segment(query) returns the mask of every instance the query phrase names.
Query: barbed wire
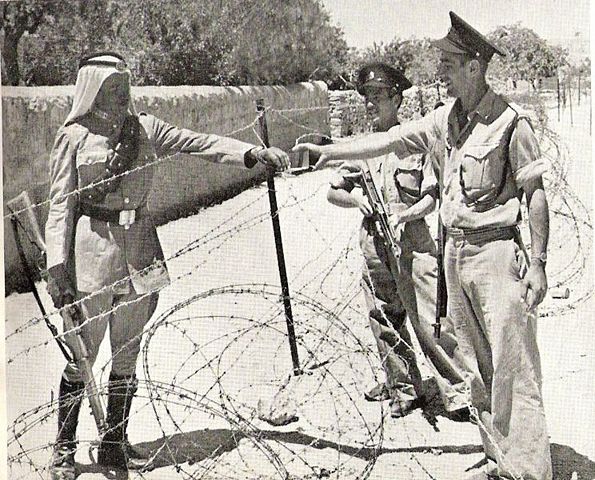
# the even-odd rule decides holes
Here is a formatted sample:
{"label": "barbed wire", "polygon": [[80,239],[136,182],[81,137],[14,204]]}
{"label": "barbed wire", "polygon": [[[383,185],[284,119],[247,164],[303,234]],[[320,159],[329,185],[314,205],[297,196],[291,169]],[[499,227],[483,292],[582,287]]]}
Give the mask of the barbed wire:
{"label": "barbed wire", "polygon": [[[147,162],[105,179],[96,181],[75,189],[71,192],[59,196],[53,201],[61,201],[73,196],[79,196],[81,193],[113,181],[136,173],[143,170],[166,162],[176,158],[179,154],[174,154],[156,158],[155,160]],[[238,128],[220,135],[223,137],[233,137],[245,131],[251,130],[255,131],[254,128],[262,114],[256,114],[254,119]],[[282,112],[294,112],[305,113],[325,109],[329,107],[302,107],[291,109],[275,109],[270,106],[266,106],[265,111],[277,113]],[[32,209],[34,209],[51,204],[52,200],[48,199],[34,204],[32,206],[12,211],[4,215],[5,219],[16,217],[20,214]],[[185,152],[196,156],[200,156],[201,152]],[[301,127],[299,123],[294,124]]]}
{"label": "barbed wire", "polygon": [[[327,182],[317,184],[310,190],[302,189],[298,178],[284,178],[279,215],[301,220],[308,229],[308,241],[321,247],[295,266],[290,281],[291,299],[296,315],[296,335],[305,373],[297,377],[287,377],[290,366],[279,286],[263,283],[248,283],[205,289],[170,306],[147,325],[141,335],[144,341],[141,353],[144,378],[139,385],[138,401],[131,416],[132,422],[150,412],[156,441],[151,442],[150,457],[156,468],[173,466],[182,478],[321,478],[370,478],[379,457],[391,450],[386,448],[388,414],[381,403],[372,415],[360,404],[362,380],[379,379],[379,357],[367,328],[367,309],[356,305],[361,296],[357,239],[358,225],[349,232],[333,232],[330,237],[314,213],[317,202],[326,195]],[[552,142],[543,155],[553,164],[546,185],[554,219],[553,242],[568,246],[568,227],[577,239],[568,263],[552,274],[553,285],[582,285],[586,274],[592,235],[591,214],[566,180],[570,160],[553,131],[546,131],[542,140]],[[171,253],[164,262],[182,269],[165,289],[185,291],[182,283],[218,258],[213,255],[241,233],[253,231],[271,216],[263,200],[267,193],[255,191],[247,201],[227,214],[224,220]],[[54,417],[58,404],[54,399],[19,414],[9,426],[8,464],[17,471],[30,468],[19,478],[42,477],[46,472],[52,444],[38,435]],[[260,420],[256,395],[267,389],[289,392],[295,401],[294,410],[301,412],[298,431],[272,430]],[[406,452],[419,471],[404,463],[413,478],[439,478],[415,449],[406,418],[391,421],[400,427],[398,435],[410,448]],[[201,431],[192,431],[198,417],[208,424],[223,425],[233,449],[224,442],[206,452]],[[270,347],[266,372],[253,371],[249,381],[236,385],[237,379],[246,369],[245,364],[262,354],[261,344]],[[587,286],[581,294],[561,306],[548,306],[541,316],[559,315],[575,308],[592,296],[592,286]],[[44,318],[30,318],[6,336],[6,340],[18,343],[21,336]],[[7,359],[9,364],[52,342],[52,338],[11,354]],[[334,461],[321,466],[316,453],[323,445],[336,451]],[[165,339],[176,348],[176,362],[162,362]],[[490,439],[491,433],[469,402],[470,415]],[[95,366],[104,377],[116,352],[102,365]],[[93,444],[94,438],[80,438],[81,449]],[[98,382],[98,390],[105,396],[107,382]],[[259,116],[242,129],[255,129]],[[418,362],[427,367],[427,359],[419,355]],[[511,468],[514,479],[524,478]],[[84,324],[98,320],[99,316],[86,319]],[[132,275],[105,288],[132,279]],[[213,308],[232,311],[212,313]],[[499,450],[504,465],[507,457]],[[305,135],[325,135],[316,131]],[[47,316],[60,314],[59,308]],[[78,299],[79,304],[93,295]],[[188,261],[190,254],[200,256]],[[269,106],[265,112],[276,112]]]}

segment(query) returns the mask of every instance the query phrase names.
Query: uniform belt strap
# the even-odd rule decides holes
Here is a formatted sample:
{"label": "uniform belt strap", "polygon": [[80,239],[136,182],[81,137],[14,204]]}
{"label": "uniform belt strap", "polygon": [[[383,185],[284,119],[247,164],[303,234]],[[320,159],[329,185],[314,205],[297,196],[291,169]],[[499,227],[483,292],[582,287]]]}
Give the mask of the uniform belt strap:
{"label": "uniform belt strap", "polygon": [[[121,210],[112,210],[88,204],[82,203],[79,206],[79,213],[94,219],[111,223],[118,223],[120,219]],[[146,214],[146,210],[145,206],[140,206],[135,211],[135,221],[137,221]]]}
{"label": "uniform belt strap", "polygon": [[517,229],[517,226],[501,226],[495,227],[492,226],[488,227],[482,227],[474,229],[465,229],[454,227],[446,227],[446,231],[447,235],[454,237],[470,239],[475,239],[490,240],[509,238],[515,238]]}

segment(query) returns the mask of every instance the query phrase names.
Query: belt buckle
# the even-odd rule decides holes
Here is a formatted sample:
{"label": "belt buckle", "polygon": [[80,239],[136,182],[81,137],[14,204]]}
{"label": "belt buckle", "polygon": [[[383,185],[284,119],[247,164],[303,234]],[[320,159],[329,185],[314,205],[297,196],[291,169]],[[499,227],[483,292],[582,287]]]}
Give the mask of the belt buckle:
{"label": "belt buckle", "polygon": [[465,237],[465,233],[463,229],[455,227],[450,227],[452,228],[448,228],[447,232],[453,237],[459,239],[461,239]]}
{"label": "belt buckle", "polygon": [[125,230],[129,229],[132,224],[134,224],[135,220],[135,215],[136,211],[134,210],[121,210],[119,216],[119,225],[123,226]]}

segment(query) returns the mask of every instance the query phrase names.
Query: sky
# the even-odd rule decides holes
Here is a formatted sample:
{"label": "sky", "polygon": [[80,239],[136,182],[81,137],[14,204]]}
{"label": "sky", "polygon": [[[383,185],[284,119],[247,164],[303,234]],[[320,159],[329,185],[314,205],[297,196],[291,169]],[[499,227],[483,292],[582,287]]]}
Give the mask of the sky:
{"label": "sky", "polygon": [[499,25],[506,25],[521,22],[523,26],[530,28],[543,38],[553,42],[574,38],[575,33],[579,32],[579,37],[589,42],[590,26],[590,0],[397,0],[322,0],[323,4],[332,17],[332,23],[343,28],[348,45],[356,48],[370,46],[375,42],[388,42],[397,36],[401,38],[422,37],[438,38],[446,34],[450,25],[448,13],[450,9],[483,33],[487,33]]}

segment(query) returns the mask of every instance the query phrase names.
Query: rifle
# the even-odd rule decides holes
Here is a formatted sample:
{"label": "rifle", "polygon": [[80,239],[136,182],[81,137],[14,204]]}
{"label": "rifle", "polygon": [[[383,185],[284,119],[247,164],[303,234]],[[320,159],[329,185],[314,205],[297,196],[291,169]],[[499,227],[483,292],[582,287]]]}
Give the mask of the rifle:
{"label": "rifle", "polygon": [[437,284],[435,317],[434,330],[434,337],[438,339],[440,338],[442,320],[447,318],[447,293],[444,269],[444,255],[445,233],[439,214],[438,216],[437,262]]}
{"label": "rifle", "polygon": [[385,203],[376,186],[369,167],[366,161],[366,168],[361,169],[362,186],[364,193],[368,199],[373,212],[373,217],[379,234],[383,237],[384,243],[390,253],[391,253],[395,260],[399,258],[402,250],[398,238],[399,240],[404,225],[399,225],[394,232],[389,220],[390,209]]}
{"label": "rifle", "polygon": [[67,298],[67,304],[63,309],[61,313],[64,323],[64,330],[67,335],[71,335],[73,340],[70,347],[76,364],[80,371],[84,384],[86,388],[92,415],[95,421],[98,432],[101,438],[107,432],[108,428],[100,395],[93,373],[87,347],[83,337],[81,327],[84,322],[84,317],[78,305],[73,305],[74,298]]}
{"label": "rifle", "polygon": [[[37,220],[33,212],[33,206],[27,192],[23,191],[18,196],[7,202],[7,206],[11,213],[11,222],[18,252],[30,287],[46,323],[66,360],[70,362],[74,359],[81,373],[87,392],[91,409],[98,431],[101,436],[107,431],[104,411],[89,359],[87,348],[80,328],[84,321],[82,313],[78,305],[72,305],[74,298],[68,298],[66,306],[60,311],[64,322],[64,330],[71,333],[65,335],[71,335],[73,340],[69,346],[59,338],[59,334],[55,326],[50,322],[34,282],[34,276],[24,251],[18,229],[19,225],[29,240],[44,256],[47,250],[45,242],[41,234]],[[65,344],[71,352],[72,356],[66,351]]]}

